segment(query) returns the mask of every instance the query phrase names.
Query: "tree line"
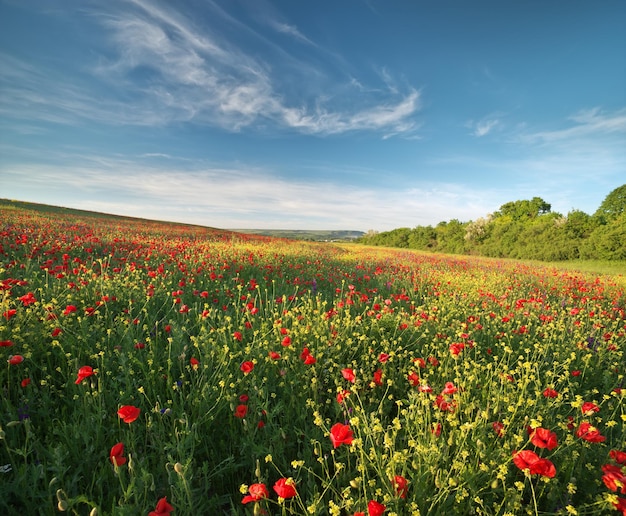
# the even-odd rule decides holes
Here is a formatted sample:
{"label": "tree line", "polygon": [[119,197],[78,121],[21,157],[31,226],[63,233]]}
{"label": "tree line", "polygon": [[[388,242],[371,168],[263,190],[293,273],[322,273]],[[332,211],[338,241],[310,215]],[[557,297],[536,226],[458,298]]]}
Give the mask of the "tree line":
{"label": "tree line", "polygon": [[539,197],[505,203],[496,212],[470,222],[461,222],[457,219],[441,222],[435,226],[418,226],[412,229],[404,227],[384,232],[370,231],[356,241],[362,244],[413,249],[445,253],[478,255],[494,257],[554,261],[581,259],[614,260],[626,260],[626,183],[609,193],[594,214],[590,215],[580,210],[572,210],[566,215],[551,211],[551,205]]}

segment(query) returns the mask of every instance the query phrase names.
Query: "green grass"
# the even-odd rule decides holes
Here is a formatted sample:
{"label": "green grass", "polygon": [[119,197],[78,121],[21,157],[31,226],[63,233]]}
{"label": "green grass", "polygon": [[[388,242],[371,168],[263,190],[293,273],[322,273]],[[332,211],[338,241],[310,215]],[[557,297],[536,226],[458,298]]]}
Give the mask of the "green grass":
{"label": "green grass", "polygon": [[[618,451],[626,452],[626,412],[624,384],[626,297],[620,277],[521,262],[253,237],[206,228],[65,212],[47,213],[17,206],[0,208],[4,226],[0,238],[0,390],[0,514],[149,514],[164,497],[175,509],[174,515],[233,514],[353,515],[384,504],[386,514],[458,514],[507,515],[613,514],[619,495],[606,484],[606,465],[625,473]],[[521,450],[555,469],[530,470],[520,466]],[[555,434],[556,446],[547,448],[531,432],[538,427]],[[117,412],[128,405],[141,410],[136,420],[124,423]],[[115,467],[109,456],[114,448],[126,462]],[[332,445],[337,430],[343,430],[343,444]],[[256,492],[260,499],[241,503]],[[279,489],[294,484],[295,493]]]}

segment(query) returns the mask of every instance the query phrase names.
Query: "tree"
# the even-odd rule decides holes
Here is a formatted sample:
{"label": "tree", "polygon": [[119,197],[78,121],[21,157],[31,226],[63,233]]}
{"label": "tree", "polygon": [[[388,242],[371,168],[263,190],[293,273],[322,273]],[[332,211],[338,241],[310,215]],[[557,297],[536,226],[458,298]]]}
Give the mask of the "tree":
{"label": "tree", "polygon": [[498,211],[494,213],[494,217],[509,216],[514,220],[533,218],[543,214],[549,213],[551,209],[551,205],[539,197],[534,197],[530,200],[522,200],[509,202],[502,205]]}
{"label": "tree", "polygon": [[626,183],[610,192],[606,197],[594,215],[596,217],[601,218],[607,221],[612,221],[618,218],[622,214],[626,212]]}

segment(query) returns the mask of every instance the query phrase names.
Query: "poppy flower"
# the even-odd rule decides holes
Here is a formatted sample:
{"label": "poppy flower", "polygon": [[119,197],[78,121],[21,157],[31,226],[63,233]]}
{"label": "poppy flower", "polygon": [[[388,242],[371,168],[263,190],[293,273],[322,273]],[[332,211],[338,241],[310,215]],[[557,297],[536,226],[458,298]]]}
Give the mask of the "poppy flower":
{"label": "poppy flower", "polygon": [[262,483],[256,483],[249,486],[248,491],[248,495],[244,496],[241,503],[246,504],[252,502],[257,502],[261,500],[269,497],[269,493],[267,487]]}
{"label": "poppy flower", "polygon": [[338,393],[336,397],[337,402],[340,404],[342,404],[344,400],[348,395],[349,397],[350,391],[348,390],[343,390],[343,391]]}
{"label": "poppy flower", "polygon": [[609,452],[609,456],[619,464],[622,465],[626,465],[626,452],[616,450],[612,450]]}
{"label": "poppy flower", "polygon": [[382,516],[386,510],[386,506],[381,503],[374,500],[370,500],[368,503],[368,516]]}
{"label": "poppy flower", "polygon": [[533,445],[539,448],[546,448],[550,450],[554,449],[558,444],[557,437],[555,433],[547,429],[539,427],[533,430],[531,434],[531,441]]}
{"label": "poppy flower", "polygon": [[273,489],[280,498],[287,499],[297,496],[297,492],[295,488],[295,481],[291,478],[282,478],[277,480],[273,487]]}
{"label": "poppy flower", "polygon": [[605,441],[606,437],[601,435],[598,429],[593,426],[587,422],[582,422],[579,426],[576,432],[576,436],[585,440],[589,442],[596,443],[600,443]]}
{"label": "poppy flower", "polygon": [[386,363],[388,360],[390,355],[386,353],[380,353],[378,360],[381,363]]}
{"label": "poppy flower", "polygon": [[120,466],[126,463],[127,459],[123,457],[124,449],[124,444],[120,442],[116,444],[111,448],[110,453],[110,460],[114,466]]}
{"label": "poppy flower", "polygon": [[496,421],[492,423],[492,427],[494,431],[498,437],[503,437],[504,433],[504,424],[498,421]]}
{"label": "poppy flower", "polygon": [[581,411],[584,415],[588,416],[592,415],[592,414],[600,411],[600,409],[597,405],[592,402],[584,402],[581,407]]}
{"label": "poppy flower", "polygon": [[337,423],[331,427],[330,434],[330,439],[333,445],[333,448],[336,448],[343,444],[351,445],[353,441],[353,434],[349,426],[341,423]]}
{"label": "poppy flower", "polygon": [[254,368],[254,363],[251,361],[245,361],[240,365],[240,370],[246,375],[250,373]]}
{"label": "poppy flower", "polygon": [[85,379],[93,375],[94,374],[93,369],[91,366],[84,366],[79,369],[77,378],[75,382],[75,384],[79,384]]}
{"label": "poppy flower", "polygon": [[233,335],[234,339],[238,341],[242,341],[243,337],[242,333],[238,331],[237,331],[233,333]]}
{"label": "poppy flower", "polygon": [[29,378],[24,378],[21,382],[21,387],[24,388],[28,386],[31,382],[31,379]]}
{"label": "poppy flower", "polygon": [[172,511],[174,511],[174,507],[171,506],[167,501],[167,497],[162,497],[157,503],[155,510],[150,512],[148,516],[169,516]]}
{"label": "poppy flower", "polygon": [[275,351],[270,351],[269,354],[269,358],[273,360],[279,360],[281,357],[280,353],[279,353]]}
{"label": "poppy flower", "polygon": [[455,386],[453,382],[446,382],[443,391],[442,389],[442,394],[450,395],[456,393],[458,390],[456,386]]}
{"label": "poppy flower", "polygon": [[619,491],[623,494],[626,494],[626,475],[622,472],[622,468],[618,466],[609,464],[604,464],[601,469],[604,473],[602,479],[606,487],[612,491],[616,492]]}
{"label": "poppy flower", "polygon": [[408,480],[404,477],[399,475],[395,475],[392,481],[392,486],[396,489],[396,493],[400,498],[405,499],[407,495],[408,491]]}
{"label": "poppy flower", "polygon": [[316,363],[316,360],[313,355],[309,354],[304,359],[304,364],[307,365],[311,365]]}
{"label": "poppy flower", "polygon": [[549,398],[554,398],[558,397],[558,392],[555,390],[551,388],[546,388],[542,393],[544,397]]}
{"label": "poppy flower", "polygon": [[7,361],[10,365],[17,365],[21,363],[25,360],[23,356],[21,355],[11,355]]}
{"label": "poppy flower", "polygon": [[350,368],[345,368],[341,370],[342,377],[353,384],[356,380],[356,377],[353,370]]}
{"label": "poppy flower", "polygon": [[287,347],[291,345],[291,338],[288,336],[286,336],[282,339],[281,344],[283,347]]}
{"label": "poppy flower", "polygon": [[379,369],[374,373],[373,378],[373,383],[378,386],[382,386],[383,385],[382,378],[382,371],[383,370]]}
{"label": "poppy flower", "polygon": [[125,423],[129,424],[135,421],[139,417],[141,410],[135,406],[129,405],[125,405],[120,408],[117,412],[119,418],[123,420]]}
{"label": "poppy flower", "polygon": [[197,370],[199,366],[199,360],[194,357],[191,357],[190,359],[190,363],[191,367],[195,370]]}
{"label": "poppy flower", "polygon": [[77,311],[77,310],[76,306],[72,305],[67,305],[63,312],[63,315],[68,315]]}
{"label": "poppy flower", "polygon": [[413,371],[411,371],[407,376],[408,381],[411,386],[415,387],[419,385],[420,381],[420,379],[417,373]]}
{"label": "poppy flower", "polygon": [[553,478],[556,474],[556,469],[554,465],[550,460],[540,457],[534,452],[530,450],[523,450],[519,452],[513,452],[513,461],[518,468],[523,471],[528,470],[531,475],[536,474],[549,478]]}
{"label": "poppy flower", "polygon": [[247,415],[248,407],[245,405],[241,404],[236,407],[234,414],[234,416],[241,419],[243,418]]}
{"label": "poppy flower", "polygon": [[13,346],[13,342],[10,340],[2,340],[4,341],[0,341],[0,347],[9,347]]}

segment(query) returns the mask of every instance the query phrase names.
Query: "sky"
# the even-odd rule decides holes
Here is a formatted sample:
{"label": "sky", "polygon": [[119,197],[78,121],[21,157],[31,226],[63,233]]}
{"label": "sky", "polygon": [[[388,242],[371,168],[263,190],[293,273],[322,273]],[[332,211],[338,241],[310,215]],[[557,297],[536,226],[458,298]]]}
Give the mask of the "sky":
{"label": "sky", "polygon": [[626,183],[626,1],[528,0],[521,2],[450,0],[177,0],[0,0],[0,197],[110,213],[223,228],[383,230],[481,218],[511,201],[541,197],[563,216],[574,209],[592,214],[612,190]]}

